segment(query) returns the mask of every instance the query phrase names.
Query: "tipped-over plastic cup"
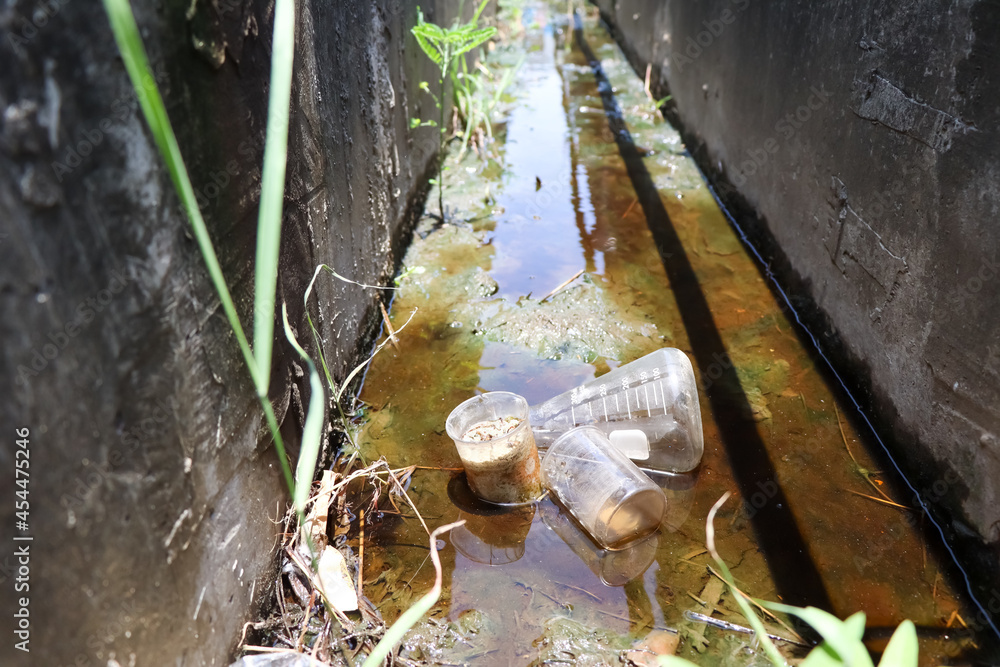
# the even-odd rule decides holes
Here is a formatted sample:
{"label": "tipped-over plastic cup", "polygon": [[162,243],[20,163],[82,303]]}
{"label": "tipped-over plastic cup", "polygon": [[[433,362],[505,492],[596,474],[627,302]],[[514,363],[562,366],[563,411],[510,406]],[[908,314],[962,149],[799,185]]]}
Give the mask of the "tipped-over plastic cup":
{"label": "tipped-over plastic cup", "polygon": [[508,392],[488,392],[465,401],[455,408],[446,421],[446,431],[453,440],[465,470],[469,486],[479,498],[496,504],[518,504],[535,501],[542,493],[539,457],[529,422],[529,410],[527,402],[522,396]]}
{"label": "tipped-over plastic cup", "polygon": [[547,486],[599,546],[606,549],[620,549],[658,530],[666,509],[666,499],[663,491],[646,476],[629,458],[613,445],[604,432],[593,426],[582,426],[570,430],[551,444],[542,461],[542,467]]}
{"label": "tipped-over plastic cup", "polygon": [[665,472],[688,472],[697,467],[703,455],[704,441],[698,393],[693,367],[686,354],[675,348],[662,348],[531,408],[530,417],[538,446],[544,447],[573,427],[591,424],[605,432],[616,446],[645,470]]}

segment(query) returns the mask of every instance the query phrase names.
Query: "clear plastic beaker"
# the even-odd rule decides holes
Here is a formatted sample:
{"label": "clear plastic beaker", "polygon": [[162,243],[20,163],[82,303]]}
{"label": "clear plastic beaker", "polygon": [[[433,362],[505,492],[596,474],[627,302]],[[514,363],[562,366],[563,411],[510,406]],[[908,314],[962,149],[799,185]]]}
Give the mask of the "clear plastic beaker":
{"label": "clear plastic beaker", "polygon": [[566,508],[601,547],[607,549],[619,549],[653,532],[659,527],[666,509],[666,499],[662,490],[637,468],[635,464],[617,448],[601,430],[593,426],[582,426],[570,430],[552,443],[541,462],[546,484]]}
{"label": "clear plastic beaker", "polygon": [[544,524],[552,529],[605,585],[614,587],[623,586],[646,571],[655,558],[659,542],[659,535],[655,533],[638,541],[630,543],[621,550],[608,550],[599,548],[570,517],[566,510],[559,507],[553,503],[542,503],[540,512]]}
{"label": "clear plastic beaker", "polygon": [[704,451],[704,440],[698,392],[693,368],[686,354],[675,348],[663,348],[531,408],[530,419],[538,446],[544,447],[574,426],[594,425],[606,433],[617,448],[645,469],[654,471],[687,472],[698,466]]}
{"label": "clear plastic beaker", "polygon": [[467,400],[455,408],[446,421],[446,431],[454,441],[465,470],[469,486],[480,499],[499,504],[519,504],[536,500],[542,493],[539,459],[533,435],[529,425],[529,411],[527,402],[523,397],[509,392],[489,392]]}

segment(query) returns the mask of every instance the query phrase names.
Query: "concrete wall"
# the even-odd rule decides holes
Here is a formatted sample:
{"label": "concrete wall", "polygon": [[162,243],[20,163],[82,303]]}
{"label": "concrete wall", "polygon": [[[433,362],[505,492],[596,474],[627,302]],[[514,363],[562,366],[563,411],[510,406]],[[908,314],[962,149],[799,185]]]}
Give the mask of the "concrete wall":
{"label": "concrete wall", "polygon": [[[253,388],[166,172],[143,121],[99,3],[13,1],[0,10],[0,324],[2,328],[0,426],[0,599],[0,663],[7,665],[225,665],[245,620],[273,593],[277,517],[288,499]],[[321,261],[359,282],[376,284],[390,279],[408,228],[407,211],[419,201],[437,147],[434,129],[409,130],[409,116],[430,114],[434,104],[417,86],[435,72],[410,35],[416,1],[298,2],[297,38],[279,298],[287,301],[302,342],[311,347],[301,305],[305,284]],[[248,332],[252,321],[252,266],[266,108],[273,2],[155,2],[132,3],[228,281]],[[337,377],[353,366],[378,323],[374,292],[324,278],[313,306]],[[31,644],[31,655],[13,650],[15,428],[30,430],[30,592]],[[293,452],[305,385],[279,327],[271,396]],[[421,1],[428,18],[443,22],[455,13],[460,0]]]}
{"label": "concrete wall", "polygon": [[990,546],[974,548],[977,573],[995,581],[1000,558],[1000,110],[1000,9],[996,3],[968,1],[943,9],[938,3],[861,0],[826,4],[748,0],[665,2],[658,0],[599,0],[597,4],[640,74],[649,63],[655,95],[674,94],[667,114],[682,127],[689,147],[728,204],[738,213],[781,281],[805,297],[800,304],[827,350],[852,377],[862,398],[935,509],[949,509],[946,526],[953,541],[987,542]]}

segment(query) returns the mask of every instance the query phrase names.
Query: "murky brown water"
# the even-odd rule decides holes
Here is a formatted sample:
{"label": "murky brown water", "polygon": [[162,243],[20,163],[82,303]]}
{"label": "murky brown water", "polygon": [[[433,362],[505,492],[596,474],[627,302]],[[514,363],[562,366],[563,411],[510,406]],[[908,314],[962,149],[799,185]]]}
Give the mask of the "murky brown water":
{"label": "murky brown water", "polygon": [[[365,458],[386,457],[393,466],[418,465],[409,494],[431,528],[463,517],[468,523],[443,540],[445,591],[432,616],[453,626],[425,626],[423,655],[449,664],[524,665],[551,660],[587,664],[570,650],[589,652],[597,664],[640,641],[662,641],[677,629],[682,638],[679,654],[702,664],[766,664],[741,648],[743,636],[686,621],[685,609],[709,614],[721,587],[706,570],[705,519],[710,506],[726,491],[739,491],[716,518],[718,546],[742,589],[760,598],[829,606],[842,617],[863,609],[877,651],[898,623],[908,617],[920,627],[922,664],[961,663],[971,644],[946,626],[966,611],[904,509],[871,499],[895,493],[871,457],[710,194],[675,132],[661,120],[618,50],[592,21],[586,39],[604,67],[637,144],[652,153],[642,159],[682,247],[662,260],[663,232],[653,233],[608,125],[593,73],[560,15],[540,7],[526,16],[529,53],[513,93],[517,99],[501,137],[505,167],[499,180],[481,176],[474,155],[445,172],[445,200],[472,224],[422,229],[405,261],[426,271],[404,279],[392,307],[392,321],[397,328],[417,309],[396,350],[389,346],[373,361],[361,397],[371,408],[359,441]],[[524,395],[532,405],[664,345],[690,354],[699,376],[706,451],[700,467],[690,475],[657,476],[671,503],[661,533],[625,552],[602,554],[550,500],[506,513],[477,505],[456,469],[461,464],[443,425],[452,407],[476,393],[501,389]],[[384,502],[365,530],[364,591],[390,622],[433,584],[426,533],[405,506],[399,516]],[[586,274],[544,304],[537,300],[582,268]],[[745,625],[727,593],[716,615]],[[700,298],[710,311],[707,324],[690,324]]]}

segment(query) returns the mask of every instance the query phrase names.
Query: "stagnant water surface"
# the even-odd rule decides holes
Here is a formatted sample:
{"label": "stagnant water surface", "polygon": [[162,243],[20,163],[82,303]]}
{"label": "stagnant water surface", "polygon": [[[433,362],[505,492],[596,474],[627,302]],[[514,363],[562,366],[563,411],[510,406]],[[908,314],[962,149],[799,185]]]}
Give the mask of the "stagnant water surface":
{"label": "stagnant water surface", "polygon": [[[405,262],[425,269],[402,280],[390,316],[397,329],[417,309],[395,348],[386,347],[368,373],[361,398],[371,407],[359,441],[365,458],[385,457],[395,467],[417,465],[409,494],[430,527],[465,518],[468,523],[440,541],[445,589],[431,616],[448,625],[426,624],[408,656],[451,664],[520,665],[600,659],[642,643],[661,646],[679,632],[681,654],[701,664],[765,664],[743,646],[746,637],[686,620],[687,609],[746,624],[707,567],[705,521],[709,508],[726,490],[736,493],[716,517],[718,547],[742,589],[756,597],[829,608],[843,618],[860,609],[867,614],[869,646],[878,652],[897,623],[909,617],[919,628],[923,664],[963,663],[977,650],[958,619],[970,613],[920,535],[916,513],[883,502],[883,493],[905,506],[872,458],[717,205],[675,132],[659,116],[618,49],[592,21],[586,26],[582,50],[565,16],[537,7],[525,14],[527,56],[511,92],[516,97],[505,127],[497,129],[504,169],[483,169],[473,155],[450,167],[445,177],[445,201],[470,223],[422,225]],[[698,372],[706,450],[701,466],[692,474],[656,477],[671,503],[660,534],[621,554],[600,553],[550,499],[513,512],[490,511],[472,499],[458,470],[461,462],[443,427],[451,408],[478,392],[508,389],[536,403],[664,345],[688,352]],[[434,583],[426,534],[410,509],[381,498],[367,515],[362,586],[388,622],[393,620]],[[640,151],[620,151],[605,111],[612,94]],[[582,269],[585,273],[566,290],[539,305],[540,298]],[[608,80],[600,82],[587,62],[598,57]]]}

